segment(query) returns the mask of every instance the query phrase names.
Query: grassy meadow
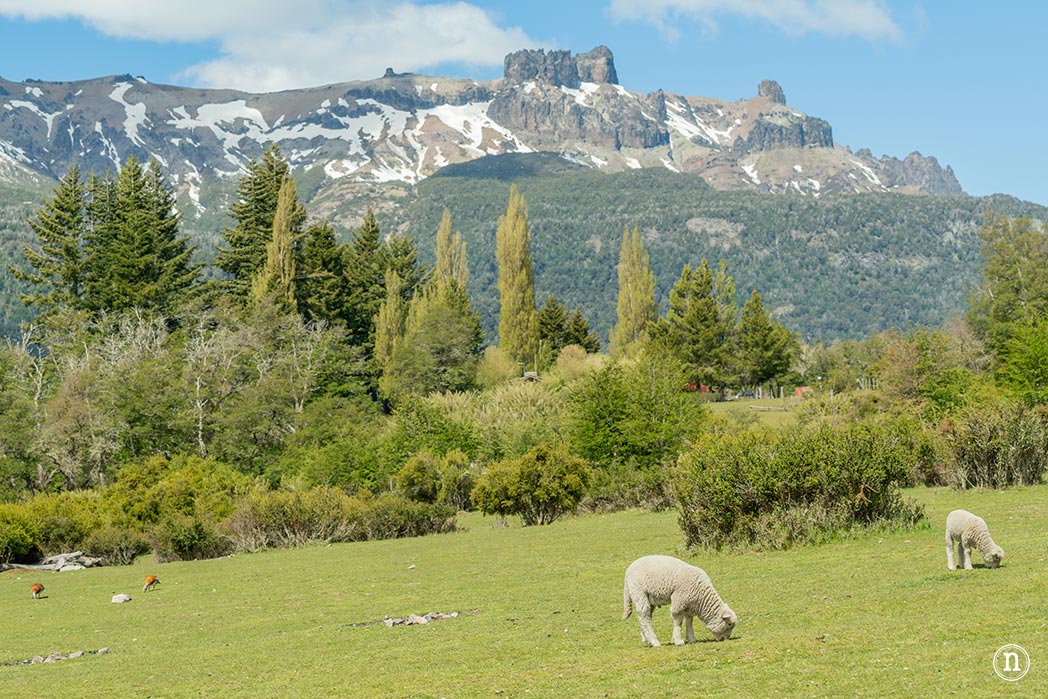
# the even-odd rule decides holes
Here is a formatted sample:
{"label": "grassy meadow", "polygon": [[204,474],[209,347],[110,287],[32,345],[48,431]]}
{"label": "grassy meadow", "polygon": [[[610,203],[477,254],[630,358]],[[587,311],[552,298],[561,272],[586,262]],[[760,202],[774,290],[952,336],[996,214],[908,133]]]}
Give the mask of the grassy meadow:
{"label": "grassy meadow", "polygon": [[[460,516],[461,532],[423,538],[320,546],[195,562],[151,563],[60,573],[12,571],[0,575],[0,664],[51,653],[108,648],[109,653],[47,664],[0,666],[0,698],[131,697],[647,697],[1031,697],[1048,695],[1048,485],[1001,491],[914,490],[908,493],[925,504],[930,524],[914,531],[852,535],[832,544],[781,552],[690,553],[682,549],[675,511],[580,515],[545,527],[523,528],[474,514]],[[698,626],[699,644],[644,648],[635,617],[622,622],[622,573],[634,558],[648,553],[672,553],[704,568],[740,619],[733,639],[717,644]],[[947,572],[942,527],[948,511],[961,506],[982,515],[1007,554],[1000,570],[982,569]],[[990,664],[994,651],[1006,642],[1022,645],[1033,659],[1029,675],[1014,684],[997,679]],[[421,626],[386,627],[383,617],[456,611],[462,615]],[[660,641],[669,643],[672,620],[664,607],[654,617]],[[157,574],[163,582],[151,593],[140,591],[146,574]],[[28,586],[37,580],[47,586],[44,599],[32,601]],[[129,592],[135,600],[122,606],[109,603],[114,592]]]}

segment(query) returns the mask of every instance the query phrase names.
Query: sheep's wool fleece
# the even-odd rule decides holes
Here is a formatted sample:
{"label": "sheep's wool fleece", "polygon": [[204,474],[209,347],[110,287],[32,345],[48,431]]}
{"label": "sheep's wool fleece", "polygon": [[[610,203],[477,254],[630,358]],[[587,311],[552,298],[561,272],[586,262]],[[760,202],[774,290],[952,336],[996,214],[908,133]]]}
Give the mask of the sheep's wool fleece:
{"label": "sheep's wool fleece", "polygon": [[709,576],[701,569],[671,556],[661,555],[649,555],[637,559],[627,569],[625,578],[632,597],[636,597],[637,591],[646,596],[654,607],[670,604],[672,594],[676,592],[681,598],[689,600],[688,606],[692,613],[707,622],[715,617],[722,607],[723,602],[713,587]]}

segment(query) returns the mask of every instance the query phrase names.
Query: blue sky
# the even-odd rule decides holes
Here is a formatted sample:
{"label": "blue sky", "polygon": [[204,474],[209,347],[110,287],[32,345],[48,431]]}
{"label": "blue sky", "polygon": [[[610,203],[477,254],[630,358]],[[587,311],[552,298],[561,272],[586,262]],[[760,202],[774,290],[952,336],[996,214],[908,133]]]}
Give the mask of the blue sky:
{"label": "blue sky", "polygon": [[776,79],[793,107],[831,122],[837,143],[903,158],[914,149],[952,166],[967,192],[978,195],[1003,192],[1048,205],[1046,178],[1048,91],[1043,47],[1048,4],[1034,1],[994,3],[954,0],[916,2],[877,0],[581,0],[447,1],[298,0],[294,3],[253,0],[0,0],[0,76],[9,79],[74,80],[123,73],[142,75],[154,82],[263,91],[376,77],[389,65],[400,71],[489,78],[501,75],[503,54],[522,47],[564,48],[579,52],[604,43],[613,50],[621,84],[643,93],[654,89],[733,100],[753,95],[760,79]]}

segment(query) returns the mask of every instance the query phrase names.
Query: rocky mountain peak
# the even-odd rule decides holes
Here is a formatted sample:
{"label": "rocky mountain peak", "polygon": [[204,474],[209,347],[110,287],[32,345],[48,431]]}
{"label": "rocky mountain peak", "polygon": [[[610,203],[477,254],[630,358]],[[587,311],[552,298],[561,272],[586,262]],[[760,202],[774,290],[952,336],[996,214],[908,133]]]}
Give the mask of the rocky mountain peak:
{"label": "rocky mountain peak", "polygon": [[770,99],[773,103],[785,105],[786,103],[784,92],[779,84],[773,80],[762,80],[758,87],[758,96]]}
{"label": "rocky mountain peak", "polygon": [[600,45],[588,52],[575,55],[575,59],[580,80],[584,82],[619,84],[612,52],[607,46]]}
{"label": "rocky mountain peak", "polygon": [[537,81],[546,82],[555,86],[563,86],[571,88],[578,88],[580,81],[576,62],[569,50],[551,50],[547,53],[544,49],[530,50],[526,49],[506,55],[504,74],[507,81],[511,83],[521,83],[529,81]]}
{"label": "rocky mountain peak", "polygon": [[588,52],[573,56],[569,50],[522,50],[506,55],[504,76],[509,83],[516,84],[532,81],[542,81],[558,87],[562,86],[575,89],[583,82],[618,84],[612,51],[602,44]]}

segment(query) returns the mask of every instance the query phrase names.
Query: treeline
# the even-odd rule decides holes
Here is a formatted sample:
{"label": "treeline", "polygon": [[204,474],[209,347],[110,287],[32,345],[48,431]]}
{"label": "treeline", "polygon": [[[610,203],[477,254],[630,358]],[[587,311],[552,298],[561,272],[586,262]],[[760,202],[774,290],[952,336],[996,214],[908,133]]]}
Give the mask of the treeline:
{"label": "treeline", "polygon": [[[807,341],[855,339],[892,328],[937,327],[962,313],[979,276],[978,228],[987,212],[1048,219],[1046,208],[1009,197],[944,197],[874,194],[810,197],[713,190],[700,176],[674,173],[656,168],[611,174],[546,166],[541,155],[527,155],[539,163],[529,168],[520,156],[501,156],[449,167],[418,184],[416,200],[392,213],[396,225],[404,225],[416,240],[429,242],[444,207],[451,209],[475,260],[470,290],[484,327],[491,332],[498,321],[497,270],[493,261],[494,224],[511,181],[527,193],[534,237],[534,257],[539,270],[536,289],[540,298],[552,292],[564,303],[581,309],[602,339],[615,322],[617,232],[626,226],[639,228],[648,246],[660,310],[666,312],[671,288],[685,262],[695,268],[704,257],[712,264],[725,260],[745,298],[754,287],[771,300],[775,318]],[[510,157],[501,171],[496,163]]]}
{"label": "treeline", "polygon": [[[1034,220],[990,217],[982,229],[985,281],[966,321],[948,329],[885,333],[829,345],[805,345],[773,317],[755,288],[740,309],[736,283],[726,263],[683,265],[661,314],[646,240],[637,227],[620,235],[613,323],[606,355],[582,313],[551,298],[535,301],[543,269],[534,261],[527,201],[514,187],[496,220],[491,252],[497,269],[500,313],[496,344],[485,338],[469,293],[470,258],[447,210],[435,225],[433,266],[423,265],[410,238],[382,234],[372,214],[345,244],[324,221],[310,223],[286,164],[274,147],[251,166],[239,186],[215,261],[223,278],[202,278],[158,167],[130,160],[116,177],[70,174],[29,221],[38,239],[24,250],[26,265],[18,270],[34,289],[25,299],[38,314],[21,339],[0,350],[0,489],[0,561],[80,547],[123,561],[150,547],[160,558],[188,558],[273,546],[449,531],[460,508],[545,524],[578,507],[677,506],[689,544],[789,546],[857,525],[915,522],[921,513],[900,498],[898,488],[910,482],[989,486],[1036,482],[1044,475],[1048,436],[1042,413],[1048,300],[1048,234]],[[706,399],[757,386],[810,388],[798,434],[756,434],[746,418],[713,416]]]}

